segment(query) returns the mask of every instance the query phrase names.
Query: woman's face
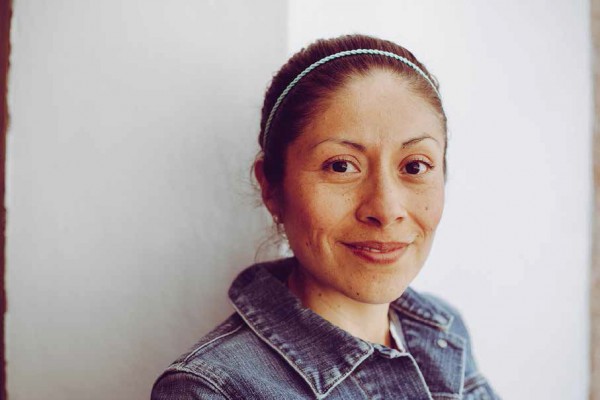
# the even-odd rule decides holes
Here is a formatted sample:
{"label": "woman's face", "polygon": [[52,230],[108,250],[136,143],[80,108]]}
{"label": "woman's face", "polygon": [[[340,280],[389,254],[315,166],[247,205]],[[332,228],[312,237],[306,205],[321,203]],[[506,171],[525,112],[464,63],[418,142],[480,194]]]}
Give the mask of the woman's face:
{"label": "woman's face", "polygon": [[399,297],[421,268],[430,250],[436,228],[441,218],[444,201],[444,173],[443,168],[445,136],[440,117],[428,103],[410,89],[402,78],[390,72],[372,71],[368,75],[353,78],[332,97],[325,108],[287,149],[285,173],[279,210],[291,248],[299,262],[303,281],[309,283],[321,293],[349,298],[365,303],[378,304],[387,303]]}

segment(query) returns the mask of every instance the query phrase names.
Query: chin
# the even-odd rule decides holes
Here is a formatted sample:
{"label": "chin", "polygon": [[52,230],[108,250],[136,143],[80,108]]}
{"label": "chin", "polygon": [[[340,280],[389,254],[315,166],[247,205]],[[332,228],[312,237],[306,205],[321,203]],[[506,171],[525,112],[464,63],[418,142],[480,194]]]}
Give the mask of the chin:
{"label": "chin", "polygon": [[405,283],[399,284],[393,286],[385,285],[385,287],[381,287],[380,285],[372,285],[369,287],[363,287],[359,289],[346,291],[346,296],[358,302],[375,305],[378,304],[389,304],[401,296],[407,288],[410,280]]}
{"label": "chin", "polygon": [[405,261],[392,266],[389,269],[378,266],[360,264],[354,265],[355,271],[344,281],[338,281],[338,289],[353,300],[369,304],[382,304],[392,302],[401,296],[409,285],[414,280],[421,270],[422,265],[416,259],[409,262]]}

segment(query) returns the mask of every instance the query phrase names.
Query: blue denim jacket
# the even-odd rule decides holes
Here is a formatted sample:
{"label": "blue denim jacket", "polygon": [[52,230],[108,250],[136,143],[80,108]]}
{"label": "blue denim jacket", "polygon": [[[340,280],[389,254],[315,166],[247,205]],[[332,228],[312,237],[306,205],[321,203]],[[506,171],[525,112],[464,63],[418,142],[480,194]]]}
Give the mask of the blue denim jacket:
{"label": "blue denim jacket", "polygon": [[458,313],[439,299],[419,294],[410,288],[398,299],[391,304],[391,312],[397,313],[407,352],[403,352],[359,339],[333,325],[302,305],[283,283],[295,259],[291,258],[252,266],[241,273],[231,286],[229,296],[237,312],[196,344],[192,350],[175,361],[157,380],[152,391],[152,400],[181,399],[396,399],[414,400],[427,399],[451,400],[498,399],[488,383],[478,371],[472,355],[468,333]]}

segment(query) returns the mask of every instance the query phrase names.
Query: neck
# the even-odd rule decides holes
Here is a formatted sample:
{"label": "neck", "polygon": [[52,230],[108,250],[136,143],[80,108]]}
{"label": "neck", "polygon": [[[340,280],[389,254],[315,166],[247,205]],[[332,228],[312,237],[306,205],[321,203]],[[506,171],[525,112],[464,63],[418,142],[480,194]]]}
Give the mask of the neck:
{"label": "neck", "polygon": [[354,336],[372,343],[376,343],[391,347],[392,343],[389,328],[389,321],[388,316],[389,304],[370,304],[357,301],[337,291],[319,284],[318,282],[295,268],[289,277],[288,284],[290,291],[299,298],[304,306],[310,309],[334,325],[348,332]]}

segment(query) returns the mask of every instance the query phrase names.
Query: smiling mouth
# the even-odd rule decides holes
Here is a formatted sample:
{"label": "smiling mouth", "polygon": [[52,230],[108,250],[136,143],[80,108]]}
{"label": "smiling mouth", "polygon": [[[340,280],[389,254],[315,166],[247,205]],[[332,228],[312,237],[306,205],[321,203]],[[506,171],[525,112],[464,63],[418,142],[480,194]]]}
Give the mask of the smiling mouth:
{"label": "smiling mouth", "polygon": [[388,264],[395,263],[404,253],[410,243],[396,242],[387,242],[368,241],[364,242],[342,243],[353,252],[353,254],[363,259],[372,263],[383,264]]}

